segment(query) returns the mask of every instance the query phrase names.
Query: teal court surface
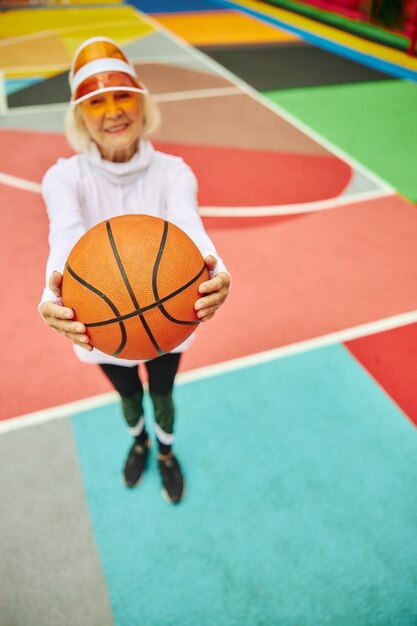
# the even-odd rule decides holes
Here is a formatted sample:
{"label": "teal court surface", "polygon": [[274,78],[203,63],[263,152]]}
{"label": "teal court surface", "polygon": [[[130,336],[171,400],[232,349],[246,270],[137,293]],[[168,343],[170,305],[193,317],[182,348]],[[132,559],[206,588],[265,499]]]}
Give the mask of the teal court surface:
{"label": "teal court surface", "polygon": [[[342,346],[331,346],[182,384],[177,388],[179,449],[190,481],[184,503],[172,511],[160,497],[155,462],[137,490],[129,491],[120,487],[120,463],[115,452],[128,444],[117,405],[112,404],[38,426],[9,432],[0,439],[2,459],[6,467],[1,482],[2,502],[13,510],[14,527],[1,535],[3,593],[11,605],[24,611],[18,622],[2,610],[4,623],[41,623],[51,608],[70,616],[73,624],[291,624],[413,624],[415,619],[416,562],[414,485],[417,478],[415,459],[417,444],[413,427]],[[50,444],[48,469],[42,466],[47,440]],[[12,451],[19,449],[24,461],[17,468]],[[38,572],[28,580],[21,579],[22,571]],[[10,484],[21,487],[10,493]]]}

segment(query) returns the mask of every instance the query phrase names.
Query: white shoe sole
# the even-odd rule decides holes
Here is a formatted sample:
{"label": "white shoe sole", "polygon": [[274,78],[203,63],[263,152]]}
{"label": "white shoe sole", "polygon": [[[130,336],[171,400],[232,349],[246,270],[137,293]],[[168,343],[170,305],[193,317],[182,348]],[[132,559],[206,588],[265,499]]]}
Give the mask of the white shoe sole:
{"label": "white shoe sole", "polygon": [[162,494],[163,499],[169,504],[178,504],[184,500],[186,489],[184,483],[184,487],[181,496],[180,500],[176,501],[172,500],[169,495],[165,488],[163,488],[161,492]]}

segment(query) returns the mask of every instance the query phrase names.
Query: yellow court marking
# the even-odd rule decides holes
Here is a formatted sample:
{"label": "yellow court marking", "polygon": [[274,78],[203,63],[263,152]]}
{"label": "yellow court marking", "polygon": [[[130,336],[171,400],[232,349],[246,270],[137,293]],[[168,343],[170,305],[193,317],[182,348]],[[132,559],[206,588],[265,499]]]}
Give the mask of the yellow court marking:
{"label": "yellow court marking", "polygon": [[71,58],[81,43],[92,36],[101,35],[113,39],[121,45],[126,45],[149,35],[156,31],[152,26],[143,23],[140,24],[131,21],[129,22],[112,23],[100,24],[92,24],[91,26],[84,24],[82,28],[61,34],[62,39],[70,54]]}
{"label": "yellow court marking", "polygon": [[29,42],[18,42],[8,45],[0,46],[0,67],[4,69],[9,77],[14,73],[27,66],[29,60],[33,68],[38,68],[45,65],[51,66],[51,58],[58,67],[65,67],[69,65],[71,61],[71,57],[58,34],[48,33],[41,38],[36,38]]}
{"label": "yellow court marking", "polygon": [[[45,6],[54,6],[59,8],[62,7],[82,5],[118,5],[123,4],[123,0],[43,0],[42,5]],[[30,0],[21,0],[16,2],[16,7],[19,6],[25,6],[29,7],[35,3]],[[41,1],[36,4],[41,4]]]}
{"label": "yellow court marking", "polygon": [[0,40],[7,41],[23,36],[27,37],[43,31],[67,32],[73,28],[83,28],[98,35],[97,28],[106,25],[110,26],[114,23],[130,22],[139,29],[149,30],[153,28],[140,17],[133,7],[127,6],[119,7],[91,8],[45,9],[11,11],[3,13],[0,23]]}
{"label": "yellow court marking", "polygon": [[123,4],[123,0],[60,0],[60,2],[56,2],[56,0],[51,1],[53,2],[49,2],[49,4],[60,4],[66,6],[71,5],[69,6],[86,5],[119,5]]}
{"label": "yellow court marking", "polygon": [[290,25],[307,31],[352,49],[397,65],[417,71],[417,59],[408,55],[402,51],[396,50],[387,46],[366,40],[353,34],[347,33],[333,27],[329,26],[280,8],[270,6],[256,0],[238,0],[239,5],[276,18]]}
{"label": "yellow court marking", "polygon": [[214,12],[208,12],[156,15],[156,19],[171,31],[193,45],[228,44],[274,42],[299,40],[297,36],[276,27],[268,25],[257,19],[236,11],[218,11]]}
{"label": "yellow court marking", "polygon": [[14,79],[37,78],[47,79],[66,71],[69,67],[68,63],[60,65],[52,65],[45,68],[38,66],[26,66],[23,68],[11,68],[11,70],[3,73],[5,79]]}
{"label": "yellow court marking", "polygon": [[114,9],[69,9],[59,10],[41,9],[34,11],[14,11],[5,14],[7,24],[0,21],[0,46],[0,66],[7,78],[50,76],[69,67],[74,52],[83,41],[92,36],[101,35],[115,39],[120,45],[125,45],[154,32],[154,27],[144,21],[131,6]]}

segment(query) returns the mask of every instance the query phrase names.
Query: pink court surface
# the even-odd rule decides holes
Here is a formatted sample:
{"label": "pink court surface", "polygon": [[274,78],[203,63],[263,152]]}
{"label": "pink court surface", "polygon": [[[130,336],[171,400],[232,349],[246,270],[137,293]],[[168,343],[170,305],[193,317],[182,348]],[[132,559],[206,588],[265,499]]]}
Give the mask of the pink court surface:
{"label": "pink court surface", "polygon": [[[118,39],[138,67],[161,109],[163,123],[153,139],[157,148],[183,157],[193,168],[199,180],[199,202],[204,222],[232,274],[233,286],[229,301],[213,321],[198,330],[195,343],[183,360],[181,372],[276,355],[284,355],[342,342],[413,421],[417,422],[416,376],[417,264],[415,250],[417,219],[415,207],[366,167],[278,106],[238,76],[188,44],[209,46],[296,46],[300,38],[282,28],[253,20],[229,10],[218,42],[211,14],[200,42],[194,39],[193,19],[202,25],[204,13],[168,15],[161,11],[150,17],[127,5],[112,4],[101,12],[101,31]],[[80,28],[83,9],[73,5],[69,26],[59,21],[59,13],[44,9],[31,13],[36,19],[25,31],[7,14],[9,29],[3,33],[4,65],[0,166],[2,276],[6,287],[1,303],[3,360],[0,420],[14,418],[108,392],[110,388],[97,369],[77,362],[67,341],[47,329],[36,311],[43,285],[47,246],[48,224],[39,186],[46,169],[58,159],[72,154],[61,131],[66,99],[66,74],[73,49],[84,37],[96,34],[93,26]],[[27,42],[42,30],[42,19],[56,28],[53,48],[36,46],[36,58],[30,68],[16,47],[16,36]],[[116,16],[125,20],[125,32],[112,25]],[[51,376],[59,369],[59,379]]]}

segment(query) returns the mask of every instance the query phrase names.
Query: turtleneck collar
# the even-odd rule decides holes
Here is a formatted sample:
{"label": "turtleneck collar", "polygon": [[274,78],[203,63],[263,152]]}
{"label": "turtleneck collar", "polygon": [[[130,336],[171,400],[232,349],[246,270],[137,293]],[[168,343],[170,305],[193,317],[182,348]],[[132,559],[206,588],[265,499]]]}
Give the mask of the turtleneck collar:
{"label": "turtleneck collar", "polygon": [[141,139],[138,144],[138,149],[129,161],[123,162],[114,162],[103,159],[96,144],[92,141],[87,151],[83,153],[87,159],[94,168],[96,168],[108,177],[114,177],[117,179],[123,178],[124,180],[129,177],[137,176],[140,171],[147,168],[154,153],[154,149],[151,143],[147,140]]}

